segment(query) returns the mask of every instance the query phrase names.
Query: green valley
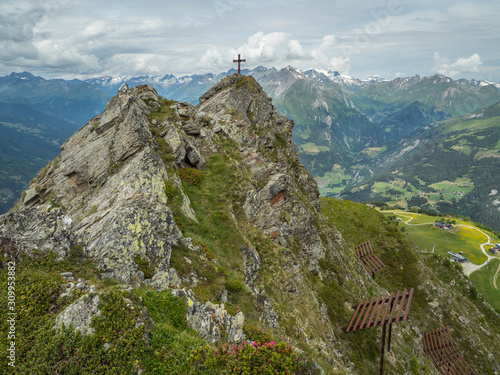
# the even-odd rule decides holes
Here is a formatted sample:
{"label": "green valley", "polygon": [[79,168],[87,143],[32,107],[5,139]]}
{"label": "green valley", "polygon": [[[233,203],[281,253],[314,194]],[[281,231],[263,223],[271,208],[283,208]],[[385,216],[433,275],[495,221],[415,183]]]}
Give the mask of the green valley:
{"label": "green valley", "polygon": [[432,124],[417,132],[411,137],[381,156],[372,169],[376,171],[373,177],[362,182],[353,188],[348,187],[341,196],[358,201],[382,201],[396,208],[417,207],[441,213],[454,213],[469,217],[492,227],[497,231],[500,218],[498,191],[500,177],[497,172],[500,165],[500,102],[479,111]]}

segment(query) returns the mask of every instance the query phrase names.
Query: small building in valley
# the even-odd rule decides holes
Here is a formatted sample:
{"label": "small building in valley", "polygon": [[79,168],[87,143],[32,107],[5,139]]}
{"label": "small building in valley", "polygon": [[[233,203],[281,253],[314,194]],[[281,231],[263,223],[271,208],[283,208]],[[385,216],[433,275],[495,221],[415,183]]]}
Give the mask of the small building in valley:
{"label": "small building in valley", "polygon": [[459,254],[449,251],[448,254],[450,254],[450,261],[455,262],[464,263],[468,261],[465,257]]}
{"label": "small building in valley", "polygon": [[449,229],[453,229],[453,226],[454,225],[441,222],[436,222],[433,224],[436,229],[445,230]]}

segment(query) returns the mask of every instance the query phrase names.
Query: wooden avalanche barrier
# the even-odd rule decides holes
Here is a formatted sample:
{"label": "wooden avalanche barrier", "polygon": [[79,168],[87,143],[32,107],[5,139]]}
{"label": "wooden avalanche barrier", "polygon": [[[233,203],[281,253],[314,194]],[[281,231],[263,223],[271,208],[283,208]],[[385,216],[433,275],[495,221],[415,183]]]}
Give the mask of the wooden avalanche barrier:
{"label": "wooden avalanche barrier", "polygon": [[355,247],[356,252],[358,257],[361,261],[363,265],[366,269],[372,276],[374,278],[377,271],[385,267],[382,261],[374,254],[370,241],[365,242],[360,244]]}
{"label": "wooden avalanche barrier", "polygon": [[449,331],[447,327],[436,329],[437,330],[427,332],[423,334],[424,350],[425,354],[431,359],[436,367],[442,374],[459,375],[471,375],[476,373],[472,369],[458,353],[453,345]]}
{"label": "wooden avalanche barrier", "polygon": [[345,330],[346,333],[372,327],[382,326],[382,339],[380,365],[380,374],[383,374],[383,366],[385,345],[386,325],[389,325],[387,350],[390,351],[391,335],[393,323],[407,320],[414,291],[412,287],[408,293],[405,289],[402,293],[399,290],[395,296],[393,292],[390,296],[385,296],[374,297],[370,300],[361,301],[357,306],[353,307],[355,311],[348,326]]}

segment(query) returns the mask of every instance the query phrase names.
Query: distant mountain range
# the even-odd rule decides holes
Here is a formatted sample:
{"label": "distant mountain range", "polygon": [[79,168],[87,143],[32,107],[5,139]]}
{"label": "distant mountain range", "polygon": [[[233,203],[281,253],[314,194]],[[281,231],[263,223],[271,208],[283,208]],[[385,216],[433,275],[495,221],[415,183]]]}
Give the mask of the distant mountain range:
{"label": "distant mountain range", "polygon": [[[500,84],[464,79],[456,80],[440,75],[425,77],[416,76],[389,80],[378,77],[362,80],[331,71],[315,69],[301,70],[291,67],[278,70],[261,66],[254,69],[243,69],[242,74],[251,75],[260,83],[280,113],[295,120],[293,139],[297,146],[303,163],[318,181],[322,195],[348,197],[355,200],[369,200],[380,199],[392,201],[392,195],[361,192],[367,178],[372,183],[395,163],[400,163],[410,154],[400,151],[407,147],[417,150],[426,142],[414,136],[424,131],[429,124],[481,110],[500,101]],[[128,77],[99,77],[86,80],[46,80],[28,73],[16,73],[0,78],[0,101],[4,102],[0,115],[10,115],[0,121],[0,157],[8,163],[20,160],[19,164],[27,165],[26,156],[30,154],[24,148],[12,146],[21,139],[13,137],[13,128],[17,135],[40,131],[33,123],[38,116],[54,116],[53,126],[46,118],[38,124],[44,124],[43,140],[34,143],[53,157],[58,151],[58,146],[80,126],[102,110],[107,102],[125,82],[129,85],[148,84],[154,86],[159,94],[169,99],[197,104],[199,97],[223,77],[236,73],[235,68],[220,74],[205,74],[177,77],[173,75]],[[12,205],[15,199],[31,177],[50,158],[40,151],[39,158],[30,158],[32,166],[20,177],[5,167],[0,167],[0,213]],[[416,200],[411,197],[397,201],[402,206],[419,202],[433,205],[433,201]],[[25,115],[17,118],[9,107],[18,108],[20,113],[31,113],[30,121]],[[463,201],[471,190],[465,189],[457,201]],[[421,178],[418,187],[427,185],[427,180]],[[17,106],[26,105],[26,111]],[[453,210],[460,210],[455,203]],[[10,157],[5,156],[8,148]],[[418,144],[411,143],[414,138]]]}

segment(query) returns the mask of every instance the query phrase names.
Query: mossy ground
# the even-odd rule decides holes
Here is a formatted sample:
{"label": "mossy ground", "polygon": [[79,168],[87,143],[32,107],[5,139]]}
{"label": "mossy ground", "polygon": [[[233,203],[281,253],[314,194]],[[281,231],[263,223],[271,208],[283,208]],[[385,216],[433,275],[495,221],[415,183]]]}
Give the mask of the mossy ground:
{"label": "mossy ground", "polygon": [[[470,275],[470,278],[474,283],[476,285],[479,292],[484,294],[485,298],[489,301],[496,311],[500,314],[500,288],[500,277],[497,271],[500,266],[500,259],[495,259],[490,261],[486,266],[475,272]],[[496,286],[495,288],[494,279],[496,277]]]}
{"label": "mossy ground", "polygon": [[[244,199],[242,186],[248,183],[248,172],[235,166],[240,163],[239,154],[234,152],[235,146],[231,140],[221,139],[218,143],[220,153],[210,155],[207,159],[206,168],[202,171],[203,177],[198,184],[191,183],[186,179],[181,179],[184,191],[189,197],[197,218],[198,222],[193,221],[183,215],[180,208],[182,202],[180,194],[174,195],[171,207],[184,236],[192,238],[195,244],[201,244],[201,254],[197,254],[185,248],[176,248],[172,253],[172,265],[186,276],[193,270],[204,279],[194,290],[195,294],[203,300],[217,301],[225,288],[228,292],[229,301],[244,312],[247,320],[259,325],[255,308],[255,299],[244,285],[245,275],[241,267],[243,263],[241,248],[245,245],[258,245],[263,239],[254,227],[241,227],[241,223],[245,223],[243,207]],[[189,265],[185,257],[193,262]]]}
{"label": "mossy ground", "polygon": [[[208,367],[192,355],[202,349],[209,360],[214,355],[214,349],[206,344],[188,325],[185,318],[187,306],[183,300],[173,296],[169,291],[156,291],[143,286],[130,292],[101,281],[96,276],[96,270],[91,262],[83,261],[77,266],[68,261],[56,261],[54,255],[37,253],[34,257],[25,256],[16,260],[16,314],[16,367],[10,368],[7,361],[1,361],[0,372],[18,374],[135,374],[140,370],[145,374],[226,374],[224,367],[214,366]],[[96,331],[93,335],[83,336],[67,328],[57,332],[53,329],[56,315],[78,298],[80,293],[67,298],[58,298],[67,283],[59,273],[68,271],[96,282],[98,288],[100,316],[93,318],[91,325]],[[5,266],[9,260],[4,260],[0,274],[0,296],[3,301],[7,300],[7,278],[8,270]],[[259,342],[273,338],[267,333],[258,334],[259,330],[252,326],[246,326],[245,332]],[[290,368],[295,368],[296,363],[310,363],[293,352],[282,356],[284,363],[290,360]],[[7,339],[0,342],[1,355],[7,356]],[[233,361],[233,365],[242,367],[246,360],[242,357]],[[3,318],[0,324],[3,333],[8,331],[8,322]],[[87,298],[91,298],[97,293],[90,293]]]}

